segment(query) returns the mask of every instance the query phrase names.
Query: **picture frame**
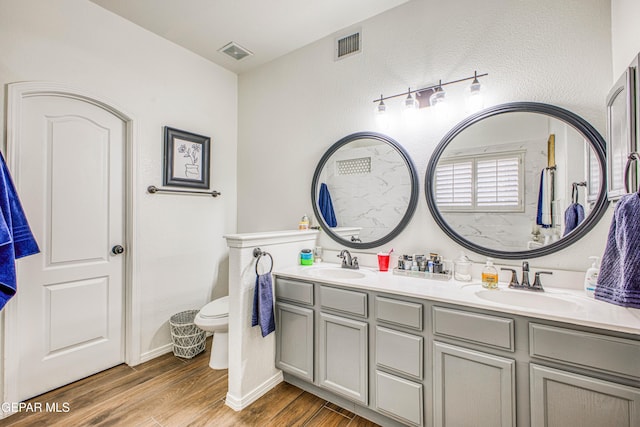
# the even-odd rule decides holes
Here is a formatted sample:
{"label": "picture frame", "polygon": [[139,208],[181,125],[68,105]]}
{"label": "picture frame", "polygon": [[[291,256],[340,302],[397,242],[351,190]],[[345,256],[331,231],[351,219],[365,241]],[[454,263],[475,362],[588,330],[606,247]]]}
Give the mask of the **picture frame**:
{"label": "picture frame", "polygon": [[210,137],[204,136],[166,126],[164,128],[164,156],[163,185],[204,189],[209,189],[210,169]]}

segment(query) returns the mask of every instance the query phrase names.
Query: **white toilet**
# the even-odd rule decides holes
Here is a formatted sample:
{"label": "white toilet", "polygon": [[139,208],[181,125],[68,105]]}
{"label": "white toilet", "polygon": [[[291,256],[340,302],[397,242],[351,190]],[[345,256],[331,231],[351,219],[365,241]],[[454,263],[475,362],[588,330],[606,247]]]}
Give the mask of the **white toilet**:
{"label": "white toilet", "polygon": [[195,325],[201,329],[208,332],[213,332],[213,338],[211,354],[209,365],[213,369],[228,369],[228,314],[229,310],[228,295],[215,300],[205,305],[196,316],[194,320]]}

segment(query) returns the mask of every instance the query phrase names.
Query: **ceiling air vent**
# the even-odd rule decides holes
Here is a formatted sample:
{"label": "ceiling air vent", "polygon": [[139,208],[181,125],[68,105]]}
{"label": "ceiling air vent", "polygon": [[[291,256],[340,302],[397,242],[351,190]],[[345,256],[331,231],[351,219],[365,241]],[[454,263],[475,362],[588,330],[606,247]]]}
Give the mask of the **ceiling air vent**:
{"label": "ceiling air vent", "polygon": [[231,42],[219,49],[218,51],[226,54],[237,60],[240,60],[244,58],[253,54],[251,51],[242,47],[235,42]]}
{"label": "ceiling air vent", "polygon": [[335,38],[335,54],[334,59],[338,60],[361,52],[361,31],[357,29],[357,31],[345,36],[345,35],[340,36]]}

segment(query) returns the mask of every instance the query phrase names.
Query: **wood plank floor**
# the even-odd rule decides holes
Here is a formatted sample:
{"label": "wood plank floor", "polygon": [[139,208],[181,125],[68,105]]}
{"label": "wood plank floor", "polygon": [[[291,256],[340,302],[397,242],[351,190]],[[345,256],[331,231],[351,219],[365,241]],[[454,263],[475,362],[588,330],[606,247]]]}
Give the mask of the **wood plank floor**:
{"label": "wood plank floor", "polygon": [[[189,360],[177,358],[170,353],[135,367],[121,365],[36,397],[26,402],[31,404],[31,411],[20,412],[0,421],[0,426],[126,426],[154,427],[213,426],[326,426],[373,427],[377,425],[289,384],[282,383],[242,411],[236,412],[223,403],[227,390],[227,370],[211,370],[208,366],[210,343],[209,339],[207,351]],[[56,404],[59,412],[52,411]]]}

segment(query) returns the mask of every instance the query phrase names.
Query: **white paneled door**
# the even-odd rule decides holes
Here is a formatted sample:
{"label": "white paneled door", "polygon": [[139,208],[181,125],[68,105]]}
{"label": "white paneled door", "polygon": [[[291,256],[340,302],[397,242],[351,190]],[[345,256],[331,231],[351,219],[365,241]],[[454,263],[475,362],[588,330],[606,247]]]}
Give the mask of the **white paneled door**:
{"label": "white paneled door", "polygon": [[18,261],[18,293],[12,302],[14,325],[6,331],[17,335],[8,340],[16,348],[4,348],[14,370],[15,399],[23,400],[124,362],[124,334],[125,226],[125,164],[126,122],[96,102],[83,98],[46,93],[22,97],[12,154],[15,169],[14,178],[32,229],[41,249],[41,254]]}

